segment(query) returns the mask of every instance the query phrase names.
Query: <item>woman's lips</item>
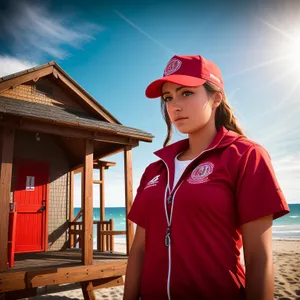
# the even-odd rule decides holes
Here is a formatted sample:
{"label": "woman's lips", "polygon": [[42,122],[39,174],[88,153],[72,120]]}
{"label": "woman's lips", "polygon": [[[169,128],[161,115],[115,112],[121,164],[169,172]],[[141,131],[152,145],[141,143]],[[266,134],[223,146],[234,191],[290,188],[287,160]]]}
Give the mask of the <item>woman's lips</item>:
{"label": "woman's lips", "polygon": [[188,119],[187,117],[179,117],[175,118],[174,122],[180,121]]}

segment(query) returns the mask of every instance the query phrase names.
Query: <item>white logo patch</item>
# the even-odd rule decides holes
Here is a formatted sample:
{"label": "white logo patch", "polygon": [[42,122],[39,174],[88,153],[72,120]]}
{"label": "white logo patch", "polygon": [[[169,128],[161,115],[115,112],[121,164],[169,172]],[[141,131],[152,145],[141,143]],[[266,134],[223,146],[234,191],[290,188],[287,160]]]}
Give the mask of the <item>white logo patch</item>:
{"label": "white logo patch", "polygon": [[171,59],[167,65],[164,71],[164,76],[167,76],[172,74],[176,72],[181,66],[182,62],[178,59],[174,58],[175,59]]}
{"label": "white logo patch", "polygon": [[158,183],[160,175],[156,175],[155,177],[148,182],[145,188],[145,189],[151,187],[156,186]]}
{"label": "white logo patch", "polygon": [[210,77],[219,82],[220,83],[221,83],[220,79],[214,75],[210,73]]}
{"label": "white logo patch", "polygon": [[214,166],[215,165],[210,162],[204,162],[206,163],[202,163],[195,168],[188,179],[186,180],[191,184],[199,184],[208,181],[208,176],[212,173]]}

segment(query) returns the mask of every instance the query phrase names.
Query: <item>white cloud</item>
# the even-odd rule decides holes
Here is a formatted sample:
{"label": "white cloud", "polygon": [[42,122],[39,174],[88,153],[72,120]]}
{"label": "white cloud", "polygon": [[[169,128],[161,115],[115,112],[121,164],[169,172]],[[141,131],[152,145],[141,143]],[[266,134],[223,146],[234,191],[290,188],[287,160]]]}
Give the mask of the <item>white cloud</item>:
{"label": "white cloud", "polygon": [[32,55],[39,56],[46,54],[54,58],[61,59],[65,58],[70,54],[65,47],[81,48],[83,44],[95,39],[94,35],[104,29],[95,24],[74,20],[68,15],[60,16],[55,12],[49,10],[44,6],[33,2],[29,4],[29,1],[21,1],[17,3],[14,3],[6,13],[0,13],[2,28],[2,33],[6,34],[13,42],[11,45],[14,51],[28,56]]}
{"label": "white cloud", "polygon": [[0,56],[0,77],[1,77],[25,70],[33,67],[37,65],[36,63],[28,61],[14,57],[8,56]]}
{"label": "white cloud", "polygon": [[299,184],[300,176],[300,153],[289,154],[281,155],[281,156],[273,160],[273,164],[276,176],[278,180],[280,186],[289,204],[290,203],[299,203],[300,195],[300,188]]}

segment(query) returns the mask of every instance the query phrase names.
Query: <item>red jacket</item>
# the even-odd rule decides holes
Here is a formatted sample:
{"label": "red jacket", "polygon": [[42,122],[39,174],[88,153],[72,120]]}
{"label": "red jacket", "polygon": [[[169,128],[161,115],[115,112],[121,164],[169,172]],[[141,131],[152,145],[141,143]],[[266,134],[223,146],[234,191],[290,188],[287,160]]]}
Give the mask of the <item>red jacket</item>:
{"label": "red jacket", "polygon": [[242,243],[240,227],[245,223],[272,214],[274,219],[289,213],[289,208],[277,182],[268,154],[261,146],[237,134],[222,127],[217,134],[210,146],[191,162],[182,175],[175,187],[173,187],[174,171],[174,158],[188,147],[188,139],[179,141],[154,153],[161,159],[149,165],[144,173],[128,218],[145,229],[146,234],[144,263],[142,272],[141,295],[143,300],[178,299],[226,299],[231,300],[244,299],[245,272],[240,262],[240,250]]}

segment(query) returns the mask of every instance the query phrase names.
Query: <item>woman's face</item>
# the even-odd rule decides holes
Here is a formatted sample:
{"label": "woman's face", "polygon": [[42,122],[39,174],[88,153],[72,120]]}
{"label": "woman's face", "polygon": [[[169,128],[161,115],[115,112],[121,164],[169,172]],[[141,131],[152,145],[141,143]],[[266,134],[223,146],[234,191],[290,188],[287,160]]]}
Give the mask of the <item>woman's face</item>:
{"label": "woman's face", "polygon": [[210,98],[203,86],[193,87],[187,87],[168,82],[166,82],[162,88],[162,97],[166,104],[166,109],[171,121],[181,133],[188,134],[195,132],[203,128],[210,122],[214,122],[216,105],[214,103],[213,99]]}

